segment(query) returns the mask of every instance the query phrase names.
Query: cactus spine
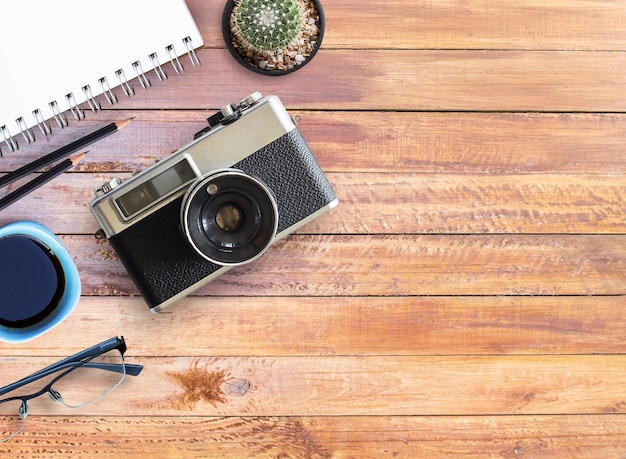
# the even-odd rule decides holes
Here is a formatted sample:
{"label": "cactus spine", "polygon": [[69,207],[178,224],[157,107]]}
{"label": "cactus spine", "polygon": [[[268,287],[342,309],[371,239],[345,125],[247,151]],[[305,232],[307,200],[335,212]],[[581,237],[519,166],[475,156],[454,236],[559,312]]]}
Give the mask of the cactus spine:
{"label": "cactus spine", "polygon": [[303,20],[301,9],[297,0],[239,0],[233,10],[233,34],[249,49],[264,54],[286,47],[297,37],[301,29]]}

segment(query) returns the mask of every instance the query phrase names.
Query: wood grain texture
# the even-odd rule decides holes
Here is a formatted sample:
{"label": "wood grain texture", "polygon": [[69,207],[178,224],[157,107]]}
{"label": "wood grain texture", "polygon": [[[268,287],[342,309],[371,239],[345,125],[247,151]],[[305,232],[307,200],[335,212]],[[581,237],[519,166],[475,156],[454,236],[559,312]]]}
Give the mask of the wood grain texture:
{"label": "wood grain texture", "polygon": [[[620,175],[603,176],[592,174],[545,174],[540,177],[533,174],[520,175],[387,173],[336,173],[329,172],[328,176],[342,204],[340,211],[328,214],[300,229],[298,233],[349,234],[477,234],[494,233],[533,234],[576,233],[621,235],[626,227],[626,184]],[[20,201],[20,205],[7,208],[0,216],[0,223],[27,218],[38,210],[45,199],[50,215],[47,221],[49,227],[58,233],[69,234],[74,233],[93,234],[99,229],[89,210],[88,203],[93,197],[93,189],[112,177],[129,178],[128,173],[102,174],[72,173],[30,194]],[[49,195],[71,194],[71,200],[49,202]],[[74,216],[73,221],[66,218],[68,213]]]}
{"label": "wood grain texture", "polygon": [[[130,377],[104,400],[81,408],[83,415],[120,415],[137,412],[147,415],[245,416],[352,415],[416,415],[535,414],[614,414],[626,412],[622,386],[626,381],[626,356],[582,356],[332,356],[326,355],[317,357],[129,357],[128,362],[145,365],[140,377]],[[29,362],[10,360],[3,362],[2,384],[12,382],[12,375],[27,375],[30,366],[45,367],[51,359],[30,358]],[[76,410],[54,403],[46,396],[30,400],[31,413],[69,415]],[[0,413],[6,414],[1,404]]]}
{"label": "wood grain texture", "polygon": [[[147,457],[188,458],[260,457],[284,457],[326,459],[337,457],[384,458],[411,457],[445,458],[458,456],[478,459],[486,457],[509,458],[529,457],[558,458],[565,457],[618,459],[623,457],[620,445],[626,441],[624,423],[612,416],[481,416],[463,417],[445,416],[283,417],[66,417],[58,416],[29,419],[29,430],[16,439],[12,448],[0,443],[0,454],[38,458],[75,455],[77,450],[90,457],[136,458],[140,453]],[[65,436],[53,435],[62,430]],[[52,432],[49,436],[37,432]]]}
{"label": "wood grain texture", "polygon": [[[18,348],[0,347],[0,355],[40,356],[47,355],[60,358],[83,349],[83,342],[67,342],[62,348],[57,344],[76,330],[97,340],[103,340],[117,333],[126,333],[130,356],[205,356],[210,355],[243,357],[248,356],[395,355],[552,355],[619,354],[623,352],[623,338],[626,332],[625,296],[555,296],[541,297],[523,296],[493,297],[314,297],[192,297],[160,315],[147,315],[147,307],[141,298],[85,296],[77,307],[77,311],[58,327],[39,339],[26,343]],[[155,329],[166,336],[154,341]]]}
{"label": "wood grain texture", "polygon": [[[301,109],[364,110],[424,110],[433,111],[450,110],[473,111],[554,111],[619,112],[626,106],[626,96],[622,90],[626,82],[626,55],[609,51],[578,52],[574,51],[478,50],[399,50],[328,49],[317,55],[301,74],[280,79],[270,79],[252,72],[242,73],[241,69],[226,49],[203,49],[197,54],[204,65],[191,69],[183,75],[174,75],[166,82],[155,81],[149,90],[137,89],[138,95],[131,98],[121,98],[119,108],[132,109],[203,109],[209,107],[217,108],[241,99],[252,92],[260,90],[266,94],[279,94],[289,107]],[[221,78],[219,86],[212,83],[217,76],[237,74],[237,78]]]}
{"label": "wood grain texture", "polygon": [[[355,111],[321,112],[289,108],[290,114],[303,116],[299,127],[324,170],[330,172],[407,172],[434,173],[438,176],[449,174],[471,174],[490,177],[505,174],[581,174],[585,173],[620,178],[619,171],[626,168],[626,160],[621,152],[626,140],[626,114],[548,113],[507,113],[367,112]],[[214,111],[209,106],[199,111],[103,111],[99,113],[88,113],[86,119],[66,130],[55,130],[52,136],[22,147],[18,153],[6,153],[0,164],[2,170],[10,171],[101,127],[112,119],[136,118],[124,130],[89,147],[89,154],[75,170],[109,175],[97,176],[97,184],[116,173],[142,170],[190,141],[195,133],[206,126],[206,120]]]}
{"label": "wood grain texture", "polygon": [[[626,39],[623,33],[626,22],[621,2],[617,1],[589,0],[560,0],[557,5],[538,0],[523,2],[476,0],[472,1],[456,0],[437,2],[420,0],[412,2],[409,6],[402,0],[388,0],[383,3],[374,2],[360,3],[357,8],[351,0],[336,0],[322,4],[328,24],[323,43],[324,48],[370,48],[421,49],[438,48],[469,49],[534,49],[539,50],[562,49],[589,50],[623,50],[626,46]],[[200,0],[189,0],[188,5],[197,22],[208,47],[225,47],[220,29],[223,6],[220,2],[208,2]]]}
{"label": "wood grain texture", "polygon": [[[597,0],[528,1],[477,0],[356,2],[352,0],[324,2],[327,24],[322,50],[306,68],[283,78],[268,78],[243,70],[227,53],[219,30],[223,1],[188,0],[206,44],[199,52],[202,65],[162,82],[150,74],[153,87],[121,101],[45,137],[13,154],[3,149],[0,172],[13,170],[110,122],[135,117],[128,127],[94,145],[79,166],[0,213],[0,226],[21,219],[37,220],[57,233],[79,268],[83,296],[74,313],[53,331],[22,345],[0,345],[0,386],[113,335],[124,335],[128,344],[127,361],[144,365],[142,375],[129,378],[104,400],[74,411],[41,397],[33,401],[24,434],[0,445],[0,457],[233,458],[626,458],[624,338],[626,334],[626,155],[626,18],[622,2]],[[255,263],[230,271],[160,315],[151,315],[109,243],[94,238],[97,226],[88,209],[94,188],[112,177],[127,178],[187,143],[215,110],[254,91],[279,95],[290,113],[302,117],[299,127],[338,195],[341,205],[277,244]]]}

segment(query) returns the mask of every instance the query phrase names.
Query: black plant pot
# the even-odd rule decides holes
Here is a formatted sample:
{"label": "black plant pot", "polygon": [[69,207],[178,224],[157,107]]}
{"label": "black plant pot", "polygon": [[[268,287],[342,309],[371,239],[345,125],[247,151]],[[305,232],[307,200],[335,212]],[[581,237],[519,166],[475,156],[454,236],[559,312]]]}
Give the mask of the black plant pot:
{"label": "black plant pot", "polygon": [[325,19],[322,6],[320,0],[310,0],[314,5],[317,11],[316,25],[318,29],[318,33],[315,37],[315,45],[303,61],[288,68],[263,68],[258,64],[259,55],[248,56],[242,46],[238,46],[236,39],[231,32],[230,22],[232,11],[235,5],[235,0],[228,0],[224,9],[222,19],[222,33],[226,46],[231,54],[240,65],[259,74],[273,76],[285,75],[293,72],[303,67],[312,60],[319,49],[321,45],[324,34],[325,24]]}

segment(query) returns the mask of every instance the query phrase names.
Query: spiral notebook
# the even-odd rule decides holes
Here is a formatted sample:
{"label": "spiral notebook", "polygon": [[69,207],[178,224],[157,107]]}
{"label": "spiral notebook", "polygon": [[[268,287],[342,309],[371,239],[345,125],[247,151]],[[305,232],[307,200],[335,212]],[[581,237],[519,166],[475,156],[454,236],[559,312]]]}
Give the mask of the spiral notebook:
{"label": "spiral notebook", "polygon": [[3,24],[0,28],[0,40],[3,55],[7,58],[0,73],[0,148],[14,150],[19,148],[19,142],[33,142],[38,138],[50,134],[53,129],[67,126],[73,120],[81,120],[89,110],[97,111],[103,106],[115,104],[119,98],[133,95],[138,88],[150,86],[152,78],[166,79],[169,72],[181,73],[189,62],[193,65],[199,64],[195,49],[203,45],[203,40],[184,0],[107,0],[103,2],[93,2],[89,0],[17,0],[2,3]]}

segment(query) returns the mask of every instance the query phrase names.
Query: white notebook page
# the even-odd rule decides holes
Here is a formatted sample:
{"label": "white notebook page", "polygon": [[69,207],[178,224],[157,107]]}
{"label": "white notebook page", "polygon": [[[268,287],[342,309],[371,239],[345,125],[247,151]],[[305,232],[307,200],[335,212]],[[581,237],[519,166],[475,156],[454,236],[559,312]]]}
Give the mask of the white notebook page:
{"label": "white notebook page", "polygon": [[[107,0],[103,2],[88,0],[15,0],[2,3],[3,24],[0,28],[0,41],[3,57],[3,64],[0,70],[0,128],[5,127],[0,139],[8,132],[19,141],[21,137],[21,127],[35,128],[38,124],[33,112],[37,108],[53,130],[56,124],[50,102],[57,101],[59,112],[65,112],[71,105],[66,96],[72,94],[77,105],[88,101],[83,88],[88,84],[94,96],[104,93],[100,79],[104,77],[119,97],[126,97],[119,86],[121,81],[116,73],[121,68],[129,81],[138,76],[132,63],[139,61],[145,73],[155,69],[150,54],[156,53],[161,66],[172,59],[165,47],[174,46],[176,56],[188,54],[184,39],[190,36],[192,49],[200,47],[203,41],[184,0]],[[104,96],[98,96],[99,101],[104,107],[109,104]],[[36,137],[43,135],[38,127],[32,130]],[[190,60],[181,58],[184,67],[191,65]],[[21,126],[15,121],[21,117],[25,121]],[[162,67],[168,73],[173,71],[172,67]],[[68,112],[66,116],[71,122],[74,117]],[[154,71],[148,77],[155,78]]]}

